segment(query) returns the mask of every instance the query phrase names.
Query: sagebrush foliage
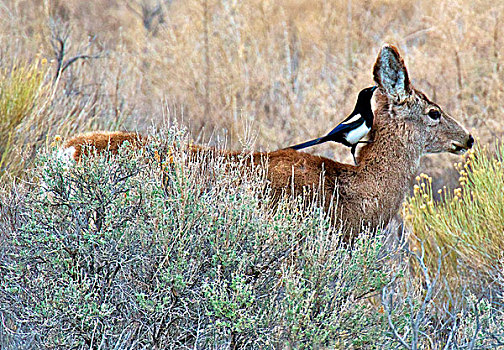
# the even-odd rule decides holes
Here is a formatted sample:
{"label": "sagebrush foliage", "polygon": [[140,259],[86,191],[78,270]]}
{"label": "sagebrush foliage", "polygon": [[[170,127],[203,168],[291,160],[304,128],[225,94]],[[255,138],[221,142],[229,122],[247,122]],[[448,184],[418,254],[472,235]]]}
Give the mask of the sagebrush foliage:
{"label": "sagebrush foliage", "polygon": [[[309,207],[289,198],[280,201],[276,210],[269,206],[268,191],[263,169],[237,169],[218,157],[190,160],[183,152],[173,152],[168,170],[168,188],[162,186],[160,165],[150,151],[155,143],[136,153],[124,148],[118,157],[96,156],[70,167],[52,154],[42,156],[33,172],[41,181],[30,186],[20,186],[3,204],[5,215],[2,221],[0,303],[6,308],[1,312],[8,326],[0,337],[3,344],[69,348],[122,347],[126,348],[179,347],[214,348],[262,348],[331,346],[335,344],[372,344],[384,335],[377,331],[383,325],[378,310],[358,297],[379,289],[387,282],[390,274],[380,257],[381,237],[362,236],[352,253],[340,244],[339,235],[320,208]],[[169,144],[182,142],[170,134],[165,142]]]}

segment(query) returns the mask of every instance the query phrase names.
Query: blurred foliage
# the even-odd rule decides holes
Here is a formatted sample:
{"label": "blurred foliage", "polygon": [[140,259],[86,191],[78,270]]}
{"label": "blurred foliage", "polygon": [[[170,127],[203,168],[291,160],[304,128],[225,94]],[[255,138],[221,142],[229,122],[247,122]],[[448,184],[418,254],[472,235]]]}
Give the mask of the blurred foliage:
{"label": "blurred foliage", "polygon": [[[278,0],[260,1],[182,0],[74,1],[11,0],[0,9],[0,41],[4,43],[0,65],[5,69],[14,60],[32,60],[38,52],[47,59],[54,76],[58,61],[54,48],[54,33],[68,33],[65,60],[83,55],[100,59],[79,60],[63,72],[52,98],[38,125],[22,125],[22,134],[15,142],[15,150],[29,159],[50,138],[57,134],[64,136],[83,131],[120,128],[146,133],[152,125],[161,126],[166,119],[177,120],[187,127],[198,143],[227,138],[230,148],[239,149],[246,147],[264,150],[273,150],[327,133],[353,109],[357,92],[372,84],[372,67],[380,47],[385,41],[397,45],[406,60],[413,83],[486,143],[504,134],[503,112],[504,76],[504,36],[501,29],[504,18],[504,3],[487,0],[474,1],[366,1]],[[423,171],[434,176],[435,190],[447,183],[455,186],[456,180],[448,165],[457,159],[455,155],[444,154],[425,158]],[[344,147],[333,143],[316,147],[311,151],[341,161],[351,162],[351,157]],[[16,167],[29,167],[29,161]]]}

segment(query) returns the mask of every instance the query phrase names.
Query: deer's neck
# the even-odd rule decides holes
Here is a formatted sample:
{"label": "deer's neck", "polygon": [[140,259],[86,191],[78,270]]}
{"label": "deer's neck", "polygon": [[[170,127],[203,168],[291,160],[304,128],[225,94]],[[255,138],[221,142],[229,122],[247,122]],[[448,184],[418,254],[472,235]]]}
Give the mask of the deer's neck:
{"label": "deer's neck", "polygon": [[368,144],[362,148],[359,154],[359,165],[357,168],[360,176],[364,176],[374,174],[381,178],[386,177],[393,181],[396,177],[410,179],[417,172],[422,152],[420,135],[405,122],[400,122],[381,119],[381,123],[377,123],[370,133],[370,139],[372,143]]}
{"label": "deer's neck", "polygon": [[404,198],[418,169],[419,163],[422,153],[420,136],[406,123],[384,119],[376,122],[369,136],[373,142],[363,147],[360,152],[358,158],[359,164],[356,168],[355,175],[348,185],[350,192],[354,192],[361,200],[362,216],[372,222],[381,222],[386,224],[397,213]]}

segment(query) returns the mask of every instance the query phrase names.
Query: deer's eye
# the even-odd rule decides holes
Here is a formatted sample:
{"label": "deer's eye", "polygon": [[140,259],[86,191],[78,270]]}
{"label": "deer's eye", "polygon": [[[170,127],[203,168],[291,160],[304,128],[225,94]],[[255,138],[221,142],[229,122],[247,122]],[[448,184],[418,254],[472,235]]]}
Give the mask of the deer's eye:
{"label": "deer's eye", "polygon": [[428,113],[429,117],[435,120],[437,120],[441,117],[441,113],[437,110],[431,109]]}

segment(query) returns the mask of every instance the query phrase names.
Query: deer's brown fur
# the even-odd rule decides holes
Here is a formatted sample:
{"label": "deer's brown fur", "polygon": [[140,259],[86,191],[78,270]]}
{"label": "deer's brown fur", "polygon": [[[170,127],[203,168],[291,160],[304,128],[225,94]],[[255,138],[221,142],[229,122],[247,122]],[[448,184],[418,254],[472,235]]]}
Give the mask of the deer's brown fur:
{"label": "deer's brown fur", "polygon": [[[373,98],[375,118],[369,138],[372,143],[365,145],[358,154],[358,166],[344,164],[325,158],[289,149],[265,153],[253,153],[251,158],[255,164],[267,164],[269,180],[274,194],[287,193],[300,194],[307,191],[315,191],[323,195],[326,210],[332,209],[343,225],[345,232],[358,232],[363,224],[372,226],[386,225],[398,211],[413,177],[416,174],[421,156],[428,153],[450,152],[460,154],[472,146],[473,138],[459,123],[442,111],[440,107],[411,85],[405,65],[397,49],[390,45],[385,45],[380,52],[374,67],[374,79],[378,87]],[[66,144],[76,147],[89,141],[99,149],[106,149],[109,142],[114,151],[125,139],[132,140],[132,134],[125,133],[109,134],[103,137],[97,133],[73,138]],[[430,116],[429,112],[434,110],[440,112],[440,118],[435,119]],[[228,152],[228,157],[236,156],[237,152]],[[201,148],[193,148],[192,152],[201,152]],[[331,207],[331,198],[335,201]]]}
{"label": "deer's brown fur", "polygon": [[126,132],[120,131],[110,132],[98,131],[96,132],[91,132],[78,135],[73,137],[64,143],[63,148],[67,149],[73,147],[75,150],[72,156],[75,161],[79,161],[83,154],[87,153],[93,149],[97,150],[99,152],[107,151],[113,154],[117,154],[119,149],[124,142],[128,141],[131,146],[136,148],[144,146],[148,139],[134,132]]}

